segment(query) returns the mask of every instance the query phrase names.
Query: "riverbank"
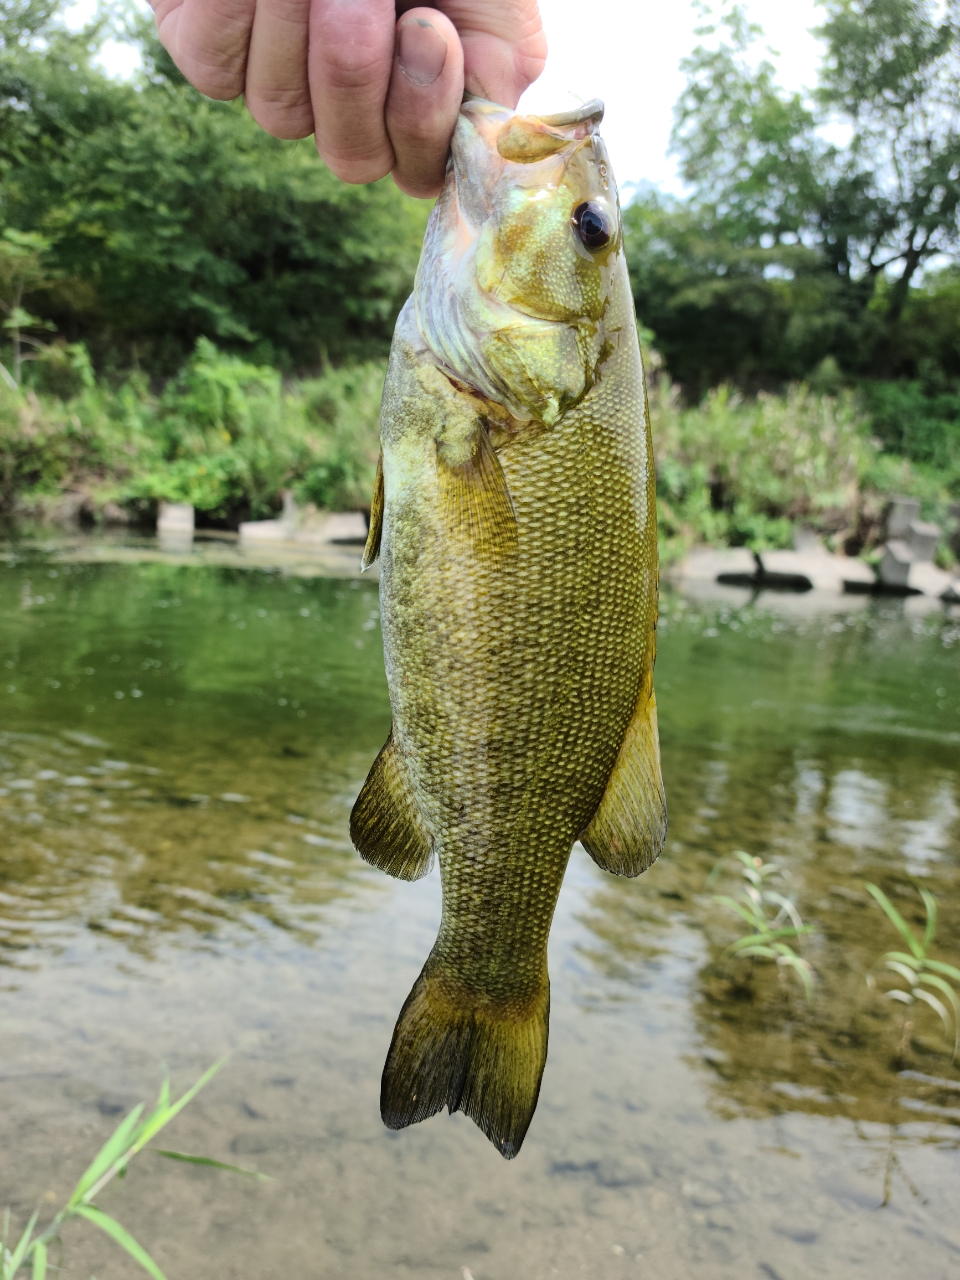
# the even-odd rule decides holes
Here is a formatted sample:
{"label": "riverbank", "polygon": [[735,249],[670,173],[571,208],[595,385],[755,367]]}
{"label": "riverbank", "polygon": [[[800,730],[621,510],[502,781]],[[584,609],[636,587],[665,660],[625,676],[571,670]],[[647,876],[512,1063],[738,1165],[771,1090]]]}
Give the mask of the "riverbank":
{"label": "riverbank", "polygon": [[[331,511],[365,509],[372,493],[378,449],[378,415],[385,365],[381,360],[329,370],[314,379],[284,380],[275,369],[225,355],[204,339],[180,374],[158,390],[137,373],[116,381],[95,378],[82,350],[64,352],[58,393],[0,387],[0,514],[10,521],[154,528],[159,502],[194,505],[199,527],[233,530],[244,520],[269,518],[279,512],[282,490],[291,490],[296,501]],[[803,385],[749,399],[724,386],[713,391],[696,407],[688,407],[651,356],[650,407],[658,474],[658,509],[663,563],[670,565],[697,545],[744,546],[754,550],[792,547],[800,530],[820,536],[829,551],[867,555],[883,541],[885,511],[893,494],[917,498],[923,520],[935,520],[945,533],[935,555],[941,568],[950,568],[956,559],[954,505],[960,496],[960,457],[935,468],[884,450],[860,401],[852,391],[824,396]]]}

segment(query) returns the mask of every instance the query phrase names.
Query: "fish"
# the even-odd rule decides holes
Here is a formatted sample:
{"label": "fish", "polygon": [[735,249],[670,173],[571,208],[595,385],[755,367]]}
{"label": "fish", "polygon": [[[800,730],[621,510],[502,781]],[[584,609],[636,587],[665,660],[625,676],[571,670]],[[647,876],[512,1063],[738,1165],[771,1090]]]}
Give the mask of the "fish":
{"label": "fish", "polygon": [[430,217],[412,295],[396,323],[382,401],[381,452],[362,567],[380,561],[381,627],[393,725],[351,812],[351,839],[364,860],[399,879],[416,880],[439,861],[443,908],[437,940],[397,1020],[382,1076],[381,1115],[389,1129],[403,1128],[446,1108],[468,1114],[506,1159],[517,1156],[535,1111],[547,1055],[549,1020],[548,935],[569,857],[578,840],[602,869],[635,877],[661,853],[667,829],[653,680],[658,591],[655,479],[647,400],[616,185],[599,129],[602,102],[557,115],[524,115],[487,100],[466,99],[456,124],[444,186]]}

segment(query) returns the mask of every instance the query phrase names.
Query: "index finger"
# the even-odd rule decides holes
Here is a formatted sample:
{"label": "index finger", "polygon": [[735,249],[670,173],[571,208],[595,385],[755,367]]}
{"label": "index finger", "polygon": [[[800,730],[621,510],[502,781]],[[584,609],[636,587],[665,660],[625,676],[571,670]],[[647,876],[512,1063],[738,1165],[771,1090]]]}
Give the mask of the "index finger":
{"label": "index finger", "polygon": [[156,19],[159,38],[182,73],[202,93],[217,100],[230,100],[241,95],[244,89],[247,54],[257,0],[151,0]]}

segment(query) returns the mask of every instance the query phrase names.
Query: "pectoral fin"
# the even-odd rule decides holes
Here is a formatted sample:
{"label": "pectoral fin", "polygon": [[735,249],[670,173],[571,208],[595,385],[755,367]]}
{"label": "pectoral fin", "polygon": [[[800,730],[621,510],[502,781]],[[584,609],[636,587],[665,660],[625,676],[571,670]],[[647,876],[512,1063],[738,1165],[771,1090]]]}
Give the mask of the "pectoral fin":
{"label": "pectoral fin", "polygon": [[363,858],[388,874],[401,879],[414,880],[426,875],[433,866],[433,842],[420,814],[410,785],[396,750],[392,733],[374,763],[352,811],[350,825],[351,839]]}
{"label": "pectoral fin", "polygon": [[518,554],[517,527],[513,504],[504,474],[485,427],[480,427],[466,444],[472,450],[463,462],[457,457],[463,446],[454,449],[444,444],[438,445],[438,467],[441,509],[445,522],[453,535],[468,542],[479,561],[501,568]]}
{"label": "pectoral fin", "polygon": [[384,488],[383,459],[381,454],[378,459],[378,463],[371,504],[368,534],[361,561],[361,571],[365,571],[376,561],[380,554],[384,508]]}
{"label": "pectoral fin", "polygon": [[661,774],[656,705],[652,688],[649,684],[643,691],[627,731],[600,805],[589,825],[580,837],[582,843],[598,865],[614,874],[633,877],[650,867],[662,851],[666,833],[666,808]]}

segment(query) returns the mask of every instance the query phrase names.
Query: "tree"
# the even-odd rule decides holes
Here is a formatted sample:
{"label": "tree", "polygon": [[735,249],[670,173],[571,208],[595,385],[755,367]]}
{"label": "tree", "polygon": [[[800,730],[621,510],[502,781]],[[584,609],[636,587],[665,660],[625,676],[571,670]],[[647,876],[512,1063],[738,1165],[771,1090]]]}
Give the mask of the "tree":
{"label": "tree", "polygon": [[[692,194],[687,200],[627,210],[628,248],[635,275],[638,313],[654,330],[675,375],[700,389],[722,376],[763,383],[805,375],[829,356],[849,374],[914,372],[903,336],[909,298],[925,267],[960,244],[960,0],[951,0],[939,19],[928,0],[825,0],[826,21],[819,31],[826,48],[819,84],[812,95],[788,94],[779,87],[772,61],[754,56],[760,33],[735,5],[702,34],[720,38],[700,45],[684,63],[689,82],[677,106],[673,143]],[[844,146],[830,140],[840,129],[848,135]]]}
{"label": "tree", "polygon": [[68,339],[86,341],[101,366],[139,364],[161,374],[175,371],[202,336],[261,361],[299,370],[315,368],[329,357],[381,353],[388,346],[395,316],[411,286],[427,211],[386,182],[353,189],[337,181],[321,163],[311,142],[280,142],[265,135],[238,103],[209,102],[187,85],[156,41],[149,24],[133,22],[131,32],[145,50],[145,71],[131,84],[113,82],[93,65],[93,55],[109,29],[105,19],[80,34],[67,33],[48,4],[39,17],[21,0],[28,27],[0,47],[0,224],[45,236],[56,281],[38,296],[38,306]]}
{"label": "tree", "polygon": [[44,342],[25,331],[50,330],[56,328],[51,322],[31,314],[23,304],[25,295],[48,283],[49,275],[44,265],[44,255],[49,246],[44,238],[34,233],[25,233],[7,227],[0,236],[0,310],[6,318],[1,325],[11,340],[13,373],[0,363],[0,375],[14,389],[20,385],[23,361],[34,357],[45,348]]}

